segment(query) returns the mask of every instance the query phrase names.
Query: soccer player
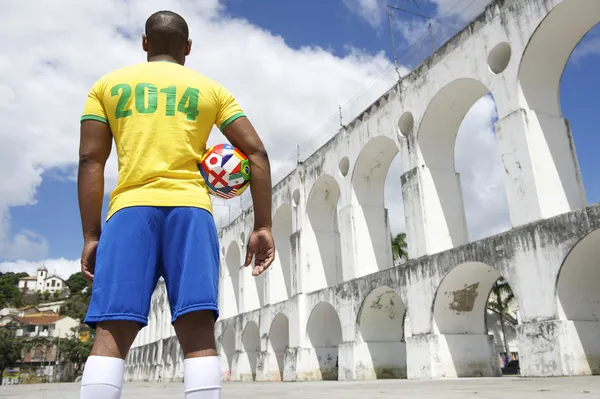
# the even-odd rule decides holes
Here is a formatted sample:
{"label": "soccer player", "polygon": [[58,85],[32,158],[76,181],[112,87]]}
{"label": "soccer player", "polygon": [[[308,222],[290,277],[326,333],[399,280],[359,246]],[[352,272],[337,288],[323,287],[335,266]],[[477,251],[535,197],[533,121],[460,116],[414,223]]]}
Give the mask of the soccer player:
{"label": "soccer player", "polygon": [[[271,185],[269,160],[261,139],[231,93],[219,84],[183,65],[191,50],[187,23],[180,15],[165,10],[149,16],[141,42],[148,62],[122,68],[105,75],[96,82],[89,93],[81,121],[78,180],[78,194],[84,240],[81,262],[83,276],[93,281],[91,301],[85,320],[96,332],[92,352],[86,363],[81,383],[81,399],[120,399],[123,382],[124,360],[139,330],[147,324],[151,295],[161,275],[165,279],[173,324],[184,355],[184,389],[186,399],[220,399],[221,371],[214,338],[214,323],[218,316],[219,243],[208,191],[198,169],[212,126],[216,125],[232,145],[238,148],[248,157],[251,167],[250,187],[254,206],[254,229],[248,240],[245,267],[255,260],[252,275],[257,276],[270,266],[274,258],[274,242],[271,230]],[[104,167],[110,153],[113,138],[118,156],[118,183],[111,195],[107,222],[101,232],[101,211],[104,192]]]}

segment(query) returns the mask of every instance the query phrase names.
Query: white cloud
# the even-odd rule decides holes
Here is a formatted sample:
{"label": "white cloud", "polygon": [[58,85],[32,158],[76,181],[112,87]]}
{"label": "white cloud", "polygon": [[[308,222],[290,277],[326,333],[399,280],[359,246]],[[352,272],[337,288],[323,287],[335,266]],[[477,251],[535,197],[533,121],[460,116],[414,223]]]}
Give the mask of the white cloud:
{"label": "white cloud", "polygon": [[401,37],[409,44],[422,40],[424,46],[429,47],[428,29],[429,21],[425,18],[410,13],[417,13],[431,18],[433,29],[433,34],[438,46],[445,42],[455,30],[476,16],[492,0],[436,0],[400,2],[396,1],[372,0],[342,0],[346,7],[352,12],[359,16],[380,33],[383,32],[383,28],[388,29],[387,4],[401,8],[407,12],[396,9],[391,9],[394,30],[399,32]]}
{"label": "white cloud", "polygon": [[18,260],[13,262],[4,262],[0,263],[0,272],[26,272],[31,276],[35,276],[38,268],[42,266],[46,267],[48,271],[48,275],[57,275],[65,280],[74,273],[80,271],[80,260],[70,260],[63,258],[56,259],[49,259],[42,261],[36,261],[38,262]]}
{"label": "white cloud", "polygon": [[[184,1],[132,1],[108,0],[99,2],[63,1],[56,3],[38,2],[35,7],[23,2],[10,2],[4,5],[0,21],[0,33],[12,39],[3,46],[0,62],[0,156],[0,252],[0,259],[39,259],[48,253],[46,240],[30,232],[10,232],[9,207],[35,203],[35,195],[44,171],[61,169],[60,178],[74,178],[79,140],[79,119],[88,90],[97,78],[113,69],[146,60],[139,39],[146,18],[156,10],[168,8],[181,13],[190,25],[193,48],[186,65],[219,81],[235,94],[266,143],[275,170],[305,137],[320,132],[324,120],[337,112],[338,106],[352,98],[363,86],[391,68],[383,53],[371,55],[355,50],[341,59],[320,48],[308,47],[297,50],[288,47],[283,39],[245,21],[228,17],[216,0],[198,2]],[[116,185],[117,168],[114,151],[107,167],[107,193]],[[391,85],[392,73],[373,83],[369,96],[373,98]],[[228,214],[226,208],[216,207],[216,219]],[[224,138],[217,131],[209,143],[223,142]],[[56,8],[66,11],[56,18]],[[317,143],[312,138],[309,147]]]}
{"label": "white cloud", "polygon": [[593,37],[589,39],[585,39],[575,48],[568,62],[572,62],[574,64],[579,64],[581,60],[590,56],[595,56],[600,55],[600,37]]}
{"label": "white cloud", "polygon": [[382,0],[342,0],[346,7],[360,16],[374,28],[379,27],[382,21],[384,15],[385,5]]}

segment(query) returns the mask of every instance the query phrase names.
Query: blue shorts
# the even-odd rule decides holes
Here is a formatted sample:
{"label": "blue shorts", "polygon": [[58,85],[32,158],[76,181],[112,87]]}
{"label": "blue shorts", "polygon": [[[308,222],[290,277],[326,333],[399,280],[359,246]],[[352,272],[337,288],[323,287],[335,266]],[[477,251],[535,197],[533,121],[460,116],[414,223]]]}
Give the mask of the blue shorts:
{"label": "blue shorts", "polygon": [[164,277],[173,323],[180,315],[199,310],[213,310],[218,319],[219,244],[216,227],[212,214],[205,209],[190,207],[167,207],[136,206],[120,209],[105,224],[98,244],[91,300],[84,322],[94,329],[98,322],[109,320],[129,320],[141,323],[142,327],[147,326],[151,297],[160,276]]}

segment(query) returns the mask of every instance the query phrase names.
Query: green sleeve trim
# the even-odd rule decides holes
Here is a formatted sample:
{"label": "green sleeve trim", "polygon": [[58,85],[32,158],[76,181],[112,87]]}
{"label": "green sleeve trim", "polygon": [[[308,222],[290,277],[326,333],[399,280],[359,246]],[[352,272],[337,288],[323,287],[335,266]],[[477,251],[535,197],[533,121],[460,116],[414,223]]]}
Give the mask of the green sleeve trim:
{"label": "green sleeve trim", "polygon": [[94,120],[106,123],[106,124],[110,124],[109,123],[107,119],[96,115],[86,114],[81,117],[81,121],[88,120]]}
{"label": "green sleeve trim", "polygon": [[220,125],[219,129],[223,132],[224,128],[230,124],[230,123],[239,118],[242,117],[246,116],[245,113],[241,112],[239,112],[230,117],[226,120]]}

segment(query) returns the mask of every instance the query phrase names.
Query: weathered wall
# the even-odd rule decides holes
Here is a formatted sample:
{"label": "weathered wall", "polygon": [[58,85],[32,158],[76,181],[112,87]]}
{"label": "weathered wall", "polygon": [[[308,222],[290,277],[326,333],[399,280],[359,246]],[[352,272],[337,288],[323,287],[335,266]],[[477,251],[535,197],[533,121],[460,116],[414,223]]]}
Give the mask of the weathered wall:
{"label": "weathered wall", "polygon": [[[273,188],[273,228],[277,249],[275,264],[258,279],[241,263],[254,220],[249,209],[220,232],[221,266],[219,305],[222,313],[215,332],[225,380],[293,381],[314,379],[431,378],[499,375],[498,350],[484,316],[490,291],[499,277],[504,277],[514,291],[519,311],[516,339],[523,376],[600,374],[600,346],[597,333],[600,322],[600,294],[594,284],[600,276],[594,261],[600,251],[599,206],[587,206],[568,121],[561,116],[558,86],[567,58],[579,40],[600,18],[600,3],[596,0],[498,0],[416,69],[404,78]],[[471,243],[467,233],[459,176],[454,169],[454,145],[458,128],[468,109],[487,92],[493,95],[499,113],[496,129],[512,226],[511,231]],[[137,338],[127,363],[129,379],[182,378],[182,357],[175,344],[162,282],[154,294],[149,324]],[[389,164],[399,151],[405,167],[402,183],[410,262],[393,268],[383,191]]]}

